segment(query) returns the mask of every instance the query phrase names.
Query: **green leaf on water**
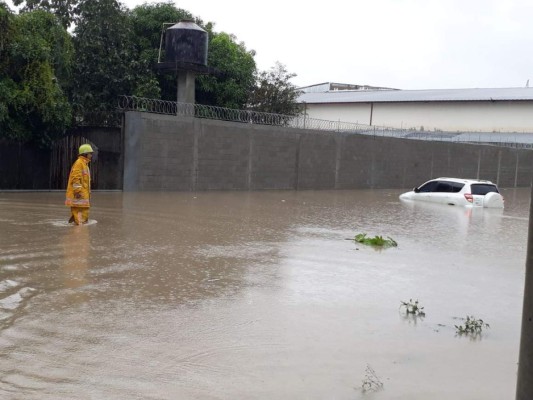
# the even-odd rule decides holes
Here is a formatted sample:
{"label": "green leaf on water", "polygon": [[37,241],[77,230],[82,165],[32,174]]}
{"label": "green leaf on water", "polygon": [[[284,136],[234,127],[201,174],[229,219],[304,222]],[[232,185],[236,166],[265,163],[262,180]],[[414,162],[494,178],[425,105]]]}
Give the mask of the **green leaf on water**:
{"label": "green leaf on water", "polygon": [[367,237],[366,233],[360,233],[356,234],[354,238],[355,242],[364,244],[366,245],[382,247],[397,247],[397,242],[393,239],[387,236],[386,240],[383,236],[379,235],[372,237]]}

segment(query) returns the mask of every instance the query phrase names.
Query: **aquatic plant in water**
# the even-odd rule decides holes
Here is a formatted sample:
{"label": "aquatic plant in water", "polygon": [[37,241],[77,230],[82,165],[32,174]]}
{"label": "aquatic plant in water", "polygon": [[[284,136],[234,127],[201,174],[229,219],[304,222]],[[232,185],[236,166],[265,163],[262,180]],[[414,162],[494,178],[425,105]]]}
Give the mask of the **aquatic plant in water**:
{"label": "aquatic plant in water", "polygon": [[375,392],[383,389],[383,384],[371,366],[367,364],[365,372],[365,377],[363,380],[361,390],[362,388],[363,393],[370,392]]}
{"label": "aquatic plant in water", "polygon": [[489,324],[485,323],[482,319],[477,319],[473,316],[466,316],[464,325],[454,325],[456,329],[458,334],[462,335],[463,334],[472,334],[476,335],[482,332],[483,328],[490,328]]}
{"label": "aquatic plant in water", "polygon": [[400,308],[404,307],[406,313],[408,314],[412,314],[416,316],[425,316],[424,307],[420,306],[419,303],[418,299],[414,301],[411,298],[408,302],[402,301],[401,302]]}
{"label": "aquatic plant in water", "polygon": [[354,241],[367,245],[383,247],[397,247],[397,242],[388,236],[386,239],[379,235],[372,238],[366,236],[366,232],[355,235]]}

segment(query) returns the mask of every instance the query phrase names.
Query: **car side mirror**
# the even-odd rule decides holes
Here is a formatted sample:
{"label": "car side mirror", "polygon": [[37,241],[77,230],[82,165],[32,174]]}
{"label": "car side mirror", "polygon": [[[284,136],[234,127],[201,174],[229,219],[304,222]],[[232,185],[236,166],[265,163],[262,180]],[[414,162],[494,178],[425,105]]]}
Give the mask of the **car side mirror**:
{"label": "car side mirror", "polygon": [[420,191],[421,190],[417,187],[416,187],[412,190],[416,193],[419,193]]}

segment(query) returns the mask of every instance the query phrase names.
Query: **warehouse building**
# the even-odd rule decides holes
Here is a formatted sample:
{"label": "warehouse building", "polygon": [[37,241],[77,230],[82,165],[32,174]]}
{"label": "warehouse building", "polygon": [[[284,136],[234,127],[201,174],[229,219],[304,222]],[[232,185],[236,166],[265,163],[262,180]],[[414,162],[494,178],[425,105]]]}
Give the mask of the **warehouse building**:
{"label": "warehouse building", "polygon": [[303,103],[307,117],[326,120],[347,122],[429,132],[436,131],[459,132],[512,133],[533,133],[533,88],[502,88],[403,90],[374,86],[331,83],[323,83],[300,88],[302,92],[298,101]]}

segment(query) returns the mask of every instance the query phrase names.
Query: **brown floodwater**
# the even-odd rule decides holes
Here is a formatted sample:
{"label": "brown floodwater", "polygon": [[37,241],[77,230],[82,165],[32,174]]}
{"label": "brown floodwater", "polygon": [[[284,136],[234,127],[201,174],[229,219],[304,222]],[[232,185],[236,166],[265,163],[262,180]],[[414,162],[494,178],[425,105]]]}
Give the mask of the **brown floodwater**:
{"label": "brown floodwater", "polygon": [[[516,379],[527,240],[530,188],[504,190],[506,210],[473,209],[399,202],[399,190],[154,193],[93,192],[92,224],[72,227],[66,223],[69,215],[60,192],[0,192],[0,398],[5,399],[426,399],[514,399]],[[393,237],[399,247],[379,250],[347,240],[358,233]],[[455,327],[469,314],[490,324],[479,336],[457,336]],[[405,316],[399,304],[417,298],[426,311],[425,317]],[[376,392],[361,392],[368,365],[384,388]]]}

